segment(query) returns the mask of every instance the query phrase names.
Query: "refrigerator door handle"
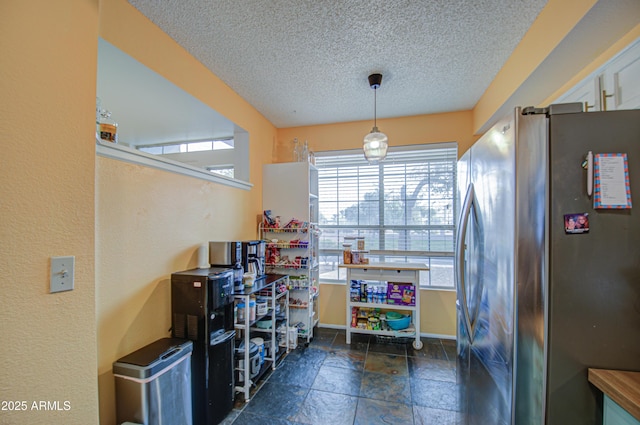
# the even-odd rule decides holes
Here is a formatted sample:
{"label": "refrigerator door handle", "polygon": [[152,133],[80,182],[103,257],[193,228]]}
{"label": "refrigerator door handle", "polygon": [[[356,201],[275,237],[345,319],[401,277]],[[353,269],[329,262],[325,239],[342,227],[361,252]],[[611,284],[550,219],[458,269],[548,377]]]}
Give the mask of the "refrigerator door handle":
{"label": "refrigerator door handle", "polygon": [[475,327],[475,320],[473,324],[469,316],[469,311],[467,299],[467,295],[466,280],[464,270],[464,262],[465,242],[467,230],[467,226],[471,213],[472,208],[475,202],[475,194],[473,182],[468,187],[463,205],[458,228],[455,257],[456,263],[456,275],[457,297],[460,308],[463,323],[466,332],[469,337],[469,342],[473,343]]}

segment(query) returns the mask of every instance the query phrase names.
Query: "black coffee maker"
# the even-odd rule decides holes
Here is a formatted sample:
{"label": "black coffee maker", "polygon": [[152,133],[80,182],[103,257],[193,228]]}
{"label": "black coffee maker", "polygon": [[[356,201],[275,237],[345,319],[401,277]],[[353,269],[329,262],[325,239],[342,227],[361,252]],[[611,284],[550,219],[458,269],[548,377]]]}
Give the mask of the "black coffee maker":
{"label": "black coffee maker", "polygon": [[209,262],[212,267],[225,267],[233,270],[234,280],[234,291],[243,290],[243,276],[246,269],[243,263],[243,243],[240,241],[209,241]]}
{"label": "black coffee maker", "polygon": [[251,240],[242,242],[242,262],[243,266],[247,272],[256,274],[256,278],[260,278],[266,274],[265,267],[265,261],[266,243],[262,240]]}

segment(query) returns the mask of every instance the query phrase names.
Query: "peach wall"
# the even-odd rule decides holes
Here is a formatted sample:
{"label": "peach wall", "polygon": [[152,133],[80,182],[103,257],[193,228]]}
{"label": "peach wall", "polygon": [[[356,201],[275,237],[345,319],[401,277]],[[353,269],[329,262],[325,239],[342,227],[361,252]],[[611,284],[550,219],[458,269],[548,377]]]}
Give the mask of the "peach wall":
{"label": "peach wall", "polygon": [[[443,142],[458,142],[460,155],[465,152],[477,138],[472,135],[472,111],[467,111],[458,112],[415,116],[377,120],[379,129],[389,136],[389,146],[397,146]],[[273,162],[288,162],[292,160],[292,142],[295,137],[302,141],[307,140],[312,151],[324,151],[354,149],[360,149],[365,135],[370,132],[373,124],[371,120],[314,126],[286,128],[278,129],[277,140],[274,150]]]}
{"label": "peach wall", "polygon": [[115,424],[115,395],[114,378],[111,370],[113,361],[159,338],[170,336],[170,276],[172,272],[197,267],[197,246],[209,240],[255,239],[254,227],[242,227],[242,220],[253,208],[246,191],[111,159],[98,157],[96,171],[97,200],[96,205],[96,284],[97,302],[98,364],[101,424]]}
{"label": "peach wall", "polygon": [[[96,362],[94,215],[95,120],[96,48],[98,13],[98,0],[69,0],[64,2],[7,0],[0,3],[0,137],[2,144],[0,159],[0,264],[1,336],[0,401],[25,401],[24,410],[14,411],[0,410],[0,424],[94,424],[98,421]],[[74,291],[49,294],[50,260],[51,256],[75,256]],[[49,402],[49,410],[39,410],[39,401]]]}
{"label": "peach wall", "polygon": [[100,4],[100,37],[122,50],[239,125],[249,133],[252,190],[246,191],[146,167],[98,157],[96,169],[96,268],[98,368],[100,413],[100,424],[115,424],[115,389],[111,363],[130,352],[169,334],[170,321],[170,276],[172,272],[196,267],[197,246],[210,240],[254,239],[257,235],[256,216],[261,212],[262,164],[271,158],[276,133],[275,128],[250,105],[230,89],[125,0],[103,0]]}

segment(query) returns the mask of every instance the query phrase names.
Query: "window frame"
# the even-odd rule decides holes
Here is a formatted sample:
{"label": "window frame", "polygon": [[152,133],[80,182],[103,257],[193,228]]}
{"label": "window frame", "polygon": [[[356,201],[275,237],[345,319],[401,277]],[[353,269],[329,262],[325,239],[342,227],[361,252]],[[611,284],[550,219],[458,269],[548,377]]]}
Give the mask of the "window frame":
{"label": "window frame", "polygon": [[[380,224],[376,225],[364,225],[352,227],[354,233],[359,234],[358,230],[377,230],[383,235],[386,230],[397,229],[404,231],[419,230],[427,232],[437,230],[449,232],[447,244],[451,246],[451,250],[438,251],[432,250],[411,250],[369,249],[369,257],[404,257],[407,262],[425,262],[429,263],[434,259],[445,259],[446,262],[453,261],[454,256],[458,209],[457,188],[457,170],[458,148],[457,142],[437,143],[390,147],[388,157],[393,157],[393,154],[421,150],[450,149],[454,150],[443,156],[442,161],[451,161],[452,166],[451,173],[450,191],[452,210],[451,224],[407,225]],[[360,149],[315,152],[317,166],[320,176],[323,166],[321,158],[352,155],[363,155]],[[443,285],[434,284],[431,279],[431,272],[426,272],[430,275],[425,279],[421,279],[420,289],[455,290],[455,283],[451,280],[447,280],[451,284]],[[380,186],[379,193],[383,195],[378,201],[379,217],[384,220],[384,172],[382,178],[376,177]],[[343,249],[338,248],[318,248],[319,257],[334,256],[341,258]],[[332,284],[345,284],[344,269],[339,270],[337,279],[322,277],[322,282]],[[320,230],[337,230],[339,234],[350,227],[338,224],[328,225],[319,223]],[[378,166],[379,173],[383,171],[388,162],[382,161]],[[409,164],[413,161],[399,161],[395,161],[402,164]],[[384,243],[384,236],[379,236],[380,243]],[[451,264],[451,274],[455,265]],[[320,194],[320,203],[322,203],[322,194]],[[364,158],[361,165],[366,165]],[[320,183],[323,177],[318,176]],[[451,159],[446,158],[449,155]]]}

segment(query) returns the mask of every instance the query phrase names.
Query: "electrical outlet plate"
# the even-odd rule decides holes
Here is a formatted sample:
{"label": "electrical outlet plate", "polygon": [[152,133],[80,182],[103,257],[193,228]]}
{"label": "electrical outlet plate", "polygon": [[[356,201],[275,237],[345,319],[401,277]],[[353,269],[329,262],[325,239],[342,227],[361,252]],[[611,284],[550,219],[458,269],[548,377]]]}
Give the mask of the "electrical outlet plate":
{"label": "electrical outlet plate", "polygon": [[50,285],[50,293],[69,291],[74,289],[74,270],[75,256],[66,256],[64,257],[52,257],[51,260]]}

